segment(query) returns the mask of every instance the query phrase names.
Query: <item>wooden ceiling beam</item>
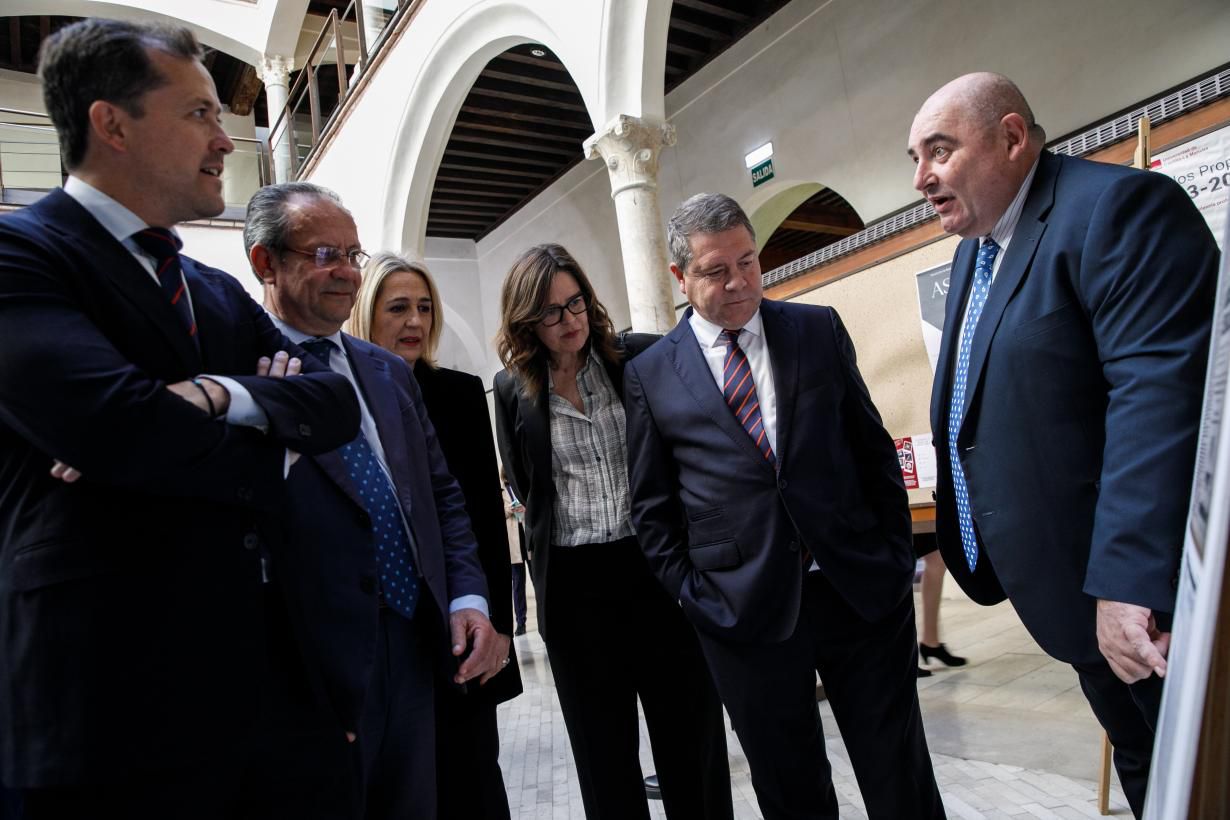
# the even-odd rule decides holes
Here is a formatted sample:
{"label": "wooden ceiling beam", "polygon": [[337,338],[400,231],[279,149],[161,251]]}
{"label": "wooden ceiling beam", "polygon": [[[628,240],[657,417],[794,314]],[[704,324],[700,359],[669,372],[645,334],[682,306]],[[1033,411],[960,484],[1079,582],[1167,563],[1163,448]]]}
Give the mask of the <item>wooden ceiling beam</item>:
{"label": "wooden ceiling beam", "polygon": [[799,231],[843,237],[856,233],[861,228],[855,228],[842,225],[835,225],[788,218],[781,223],[779,229]]}
{"label": "wooden ceiling beam", "polygon": [[576,142],[569,145],[550,144],[552,145],[536,144],[532,138],[518,140],[507,138],[503,139],[459,126],[455,126],[449,141],[450,145],[455,141],[467,144],[476,145],[497,146],[519,150],[530,151],[536,154],[550,154],[562,157],[569,157],[581,151],[581,142]]}
{"label": "wooden ceiling beam", "polygon": [[674,0],[674,6],[690,9],[737,22],[743,23],[750,19],[749,15],[717,4],[706,0]]}

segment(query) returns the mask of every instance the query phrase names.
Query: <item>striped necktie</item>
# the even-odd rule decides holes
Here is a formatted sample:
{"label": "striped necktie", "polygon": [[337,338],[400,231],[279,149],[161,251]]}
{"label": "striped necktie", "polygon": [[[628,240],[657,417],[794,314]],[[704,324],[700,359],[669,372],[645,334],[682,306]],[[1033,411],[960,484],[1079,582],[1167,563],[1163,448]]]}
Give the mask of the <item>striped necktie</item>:
{"label": "striped necktie", "polygon": [[763,420],[749,361],[738,343],[739,330],[724,329],[721,334],[728,344],[723,369],[723,395],[736,418],[771,465],[776,466],[776,460],[763,425]]}
{"label": "striped necktie", "polygon": [[131,235],[131,239],[145,252],[155,259],[155,271],[162,290],[180,322],[199,350],[196,325],[190,308],[179,253],[182,243],[169,229],[149,227]]}

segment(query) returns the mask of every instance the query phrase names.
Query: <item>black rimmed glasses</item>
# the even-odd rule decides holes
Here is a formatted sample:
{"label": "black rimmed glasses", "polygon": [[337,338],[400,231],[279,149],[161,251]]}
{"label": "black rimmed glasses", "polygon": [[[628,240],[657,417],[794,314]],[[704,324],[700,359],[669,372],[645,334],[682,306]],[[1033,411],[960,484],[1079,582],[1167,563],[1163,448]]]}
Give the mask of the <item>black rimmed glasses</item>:
{"label": "black rimmed glasses", "polygon": [[305,251],[287,247],[286,251],[301,255],[312,259],[318,268],[330,268],[345,264],[355,269],[361,269],[370,258],[369,254],[360,249],[345,251],[340,248],[332,246],[320,246],[310,251]]}
{"label": "black rimmed glasses", "polygon": [[588,309],[585,294],[578,293],[562,306],[551,306],[544,309],[538,320],[541,325],[549,327],[559,324],[563,319],[565,309],[573,315],[580,315]]}

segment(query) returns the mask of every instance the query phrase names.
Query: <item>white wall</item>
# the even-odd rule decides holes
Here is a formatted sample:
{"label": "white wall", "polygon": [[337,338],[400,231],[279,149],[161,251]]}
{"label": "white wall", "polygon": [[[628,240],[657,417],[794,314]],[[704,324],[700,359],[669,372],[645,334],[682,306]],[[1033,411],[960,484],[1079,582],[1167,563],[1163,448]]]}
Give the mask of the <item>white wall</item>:
{"label": "white wall", "polygon": [[230,224],[206,225],[192,223],[178,226],[177,231],[184,243],[183,253],[208,265],[225,271],[234,276],[257,302],[263,302],[263,293],[260,283],[252,272],[243,249],[242,226]]}
{"label": "white wall", "polygon": [[[666,98],[657,97],[667,0],[435,0],[423,4],[364,92],[310,178],[338,190],[355,214],[366,246],[427,250],[432,268],[448,273],[449,334],[445,348],[457,364],[489,377],[498,367],[489,341],[495,333],[500,281],[515,255],[530,245],[559,240],[579,258],[620,327],[628,323],[617,231],[605,169],[596,161],[582,162],[477,246],[423,245],[422,231],[436,168],[458,107],[470,84],[490,58],[517,43],[535,41],[549,45],[573,75],[597,128],[619,113],[653,116],[663,112],[678,131],[678,146],[663,153],[660,183],[664,215],[686,196],[701,190],[724,190],[751,209],[799,182],[824,184],[844,196],[867,222],[917,200],[903,148],[910,120],[919,103],[941,83],[969,70],[999,70],[1017,79],[1052,137],[1071,131],[1224,63],[1230,38],[1230,4],[1222,0],[1037,0],[1026,4],[997,0],[795,0]],[[306,0],[264,0],[254,9],[222,0],[204,0],[188,11],[176,0],[138,0],[126,4],[89,0],[5,0],[16,12],[156,14],[174,8],[196,26],[212,19],[211,42],[250,60],[260,51],[291,51]],[[770,138],[775,143],[776,180],[754,191],[741,157]],[[216,254],[223,268],[246,270],[214,228],[188,228],[204,257]],[[0,97],[28,95],[29,89],[10,89],[0,75]]]}

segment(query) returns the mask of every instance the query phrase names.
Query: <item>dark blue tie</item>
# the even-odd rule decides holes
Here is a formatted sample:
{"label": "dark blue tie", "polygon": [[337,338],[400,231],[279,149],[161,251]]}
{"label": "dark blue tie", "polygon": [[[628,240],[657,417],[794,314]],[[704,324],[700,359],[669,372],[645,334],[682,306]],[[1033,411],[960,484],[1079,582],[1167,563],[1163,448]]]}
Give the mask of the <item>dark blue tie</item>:
{"label": "dark blue tie", "polygon": [[978,557],[978,550],[967,484],[957,448],[958,435],[963,417],[969,364],[975,330],[989,292],[994,261],[1001,248],[988,236],[982,244],[977,257],[968,310],[955,369],[950,399],[948,445],[959,526],[965,556],[969,570],[973,573]]}
{"label": "dark blue tie", "polygon": [[[350,478],[371,520],[372,534],[384,597],[389,606],[407,618],[413,618],[418,595],[417,575],[414,569],[410,543],[396,494],[368,441],[361,431],[357,437],[339,450],[347,467]],[[310,339],[301,343],[302,347],[327,364],[336,345],[330,339]]]}
{"label": "dark blue tie", "polygon": [[155,259],[155,271],[162,290],[180,322],[199,351],[196,325],[189,305],[179,252],[182,246],[181,242],[169,229],[149,227],[134,234],[130,237],[140,248]]}
{"label": "dark blue tie", "polygon": [[763,426],[763,420],[749,361],[737,342],[740,331],[725,329],[722,334],[728,345],[723,367],[723,395],[735,416],[769,463],[776,467],[776,459]]}

